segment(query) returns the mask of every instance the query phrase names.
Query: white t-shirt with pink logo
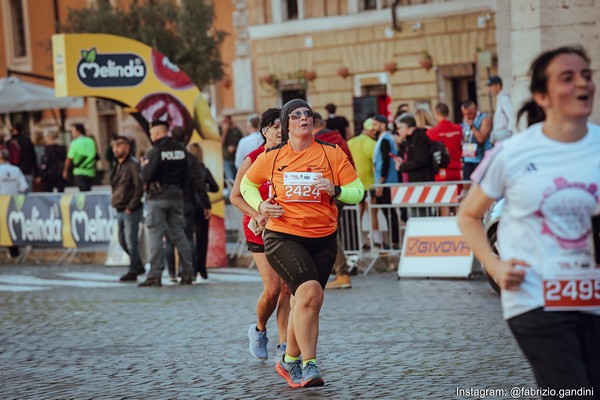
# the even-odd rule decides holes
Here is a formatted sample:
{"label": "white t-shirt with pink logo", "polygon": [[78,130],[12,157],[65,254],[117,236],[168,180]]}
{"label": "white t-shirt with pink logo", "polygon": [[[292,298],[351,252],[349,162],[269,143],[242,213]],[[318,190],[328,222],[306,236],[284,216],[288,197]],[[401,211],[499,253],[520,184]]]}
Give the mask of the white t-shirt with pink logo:
{"label": "white t-shirt with pink logo", "polygon": [[[542,131],[542,122],[513,137],[496,145],[486,156],[472,176],[473,181],[479,184],[483,192],[490,198],[497,199],[502,197],[506,199],[498,230],[499,250],[502,259],[516,258],[528,262],[531,266],[525,274],[525,279],[517,291],[502,291],[503,317],[508,319],[544,305],[543,280],[544,269],[548,270],[548,260],[579,255],[590,256],[592,247],[591,218],[600,201],[600,127],[588,122],[588,133],[577,142],[558,142],[547,137]],[[600,311],[589,311],[599,316]]]}

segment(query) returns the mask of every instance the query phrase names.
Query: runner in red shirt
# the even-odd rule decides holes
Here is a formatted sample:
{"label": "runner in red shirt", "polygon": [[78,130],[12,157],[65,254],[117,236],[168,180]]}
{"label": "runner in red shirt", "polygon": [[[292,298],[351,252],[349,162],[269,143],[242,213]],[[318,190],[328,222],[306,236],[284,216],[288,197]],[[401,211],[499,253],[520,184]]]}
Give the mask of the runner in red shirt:
{"label": "runner in red shirt", "polygon": [[[268,359],[267,345],[268,341],[266,327],[268,320],[276,309],[279,342],[276,355],[280,358],[286,351],[288,317],[290,310],[290,291],[285,283],[273,269],[265,255],[264,242],[262,236],[262,230],[268,219],[250,206],[243,198],[240,192],[240,182],[246,172],[256,160],[266,149],[279,145],[281,141],[280,109],[271,107],[260,116],[259,128],[264,144],[248,154],[240,165],[230,197],[230,202],[244,213],[243,227],[249,249],[256,264],[263,283],[263,290],[257,301],[256,310],[256,323],[251,324],[248,331],[250,353],[255,357],[261,359]],[[259,187],[261,198],[267,200],[269,196],[270,182],[266,182]],[[251,221],[254,229],[250,229],[249,225]]]}

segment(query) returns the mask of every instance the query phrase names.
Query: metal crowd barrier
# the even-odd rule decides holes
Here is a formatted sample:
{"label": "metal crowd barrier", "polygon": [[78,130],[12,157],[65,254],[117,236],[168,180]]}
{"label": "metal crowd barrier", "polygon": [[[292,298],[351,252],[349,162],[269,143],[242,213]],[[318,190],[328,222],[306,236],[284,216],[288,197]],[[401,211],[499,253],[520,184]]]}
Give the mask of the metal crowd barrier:
{"label": "metal crowd barrier", "polygon": [[[453,213],[460,202],[459,194],[463,185],[472,183],[469,181],[455,181],[451,182],[433,182],[389,184],[373,185],[367,196],[365,210],[361,217],[359,205],[346,205],[342,208],[338,231],[342,236],[345,255],[366,264],[363,274],[368,274],[373,267],[384,258],[400,256],[402,249],[403,238],[406,225],[404,219],[420,217],[440,216],[443,209],[447,209],[449,213]],[[228,254],[240,257],[247,252],[245,239],[242,228],[242,215],[233,205],[227,204],[226,209],[226,224],[231,243],[235,237],[235,243],[228,250]],[[375,192],[376,188],[389,188],[391,201],[387,204],[371,204],[371,192]],[[379,245],[375,240],[372,227],[372,210],[376,213],[383,243]],[[395,213],[398,223],[398,246],[393,246],[392,219]],[[253,268],[255,263],[251,262],[248,268]]]}
{"label": "metal crowd barrier", "polygon": [[[407,218],[441,216],[444,210],[451,214],[455,212],[456,207],[460,204],[460,195],[463,185],[470,184],[470,181],[454,181],[452,182],[431,182],[386,184],[372,185],[367,196],[363,223],[368,239],[364,242],[369,245],[361,249],[360,258],[369,262],[363,274],[367,275],[377,262],[381,262],[382,257],[400,256],[402,247]],[[371,204],[371,196],[378,188],[389,189],[391,201],[386,204]],[[377,243],[373,234],[372,213],[376,213],[382,242]],[[392,227],[396,224],[391,221],[396,217],[398,243],[394,245]]]}

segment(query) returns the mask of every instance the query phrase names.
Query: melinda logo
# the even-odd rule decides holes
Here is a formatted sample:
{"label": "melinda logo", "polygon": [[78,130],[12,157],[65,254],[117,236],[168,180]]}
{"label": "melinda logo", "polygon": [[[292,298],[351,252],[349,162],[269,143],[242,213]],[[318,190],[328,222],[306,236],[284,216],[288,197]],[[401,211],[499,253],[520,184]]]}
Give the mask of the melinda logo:
{"label": "melinda logo", "polygon": [[81,50],[82,58],[77,67],[77,75],[83,84],[90,87],[122,87],[135,86],[142,82],[146,75],[146,67],[144,62],[138,55],[125,53],[113,54],[98,54],[95,47],[90,50]]}
{"label": "melinda logo", "polygon": [[417,237],[412,237],[407,239],[407,247],[405,253],[405,257],[468,257],[470,254],[470,250],[465,242],[463,241],[461,236],[421,236]]}

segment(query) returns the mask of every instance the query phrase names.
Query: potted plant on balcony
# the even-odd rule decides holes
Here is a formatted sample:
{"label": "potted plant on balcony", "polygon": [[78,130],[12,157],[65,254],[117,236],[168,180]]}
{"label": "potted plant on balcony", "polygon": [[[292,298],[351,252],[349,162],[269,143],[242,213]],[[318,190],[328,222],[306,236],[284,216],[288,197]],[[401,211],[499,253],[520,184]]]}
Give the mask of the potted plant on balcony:
{"label": "potted plant on balcony", "polygon": [[337,74],[344,79],[348,77],[350,74],[350,72],[348,68],[346,67],[341,67],[336,70]]}
{"label": "potted plant on balcony", "polygon": [[311,82],[315,80],[317,75],[316,76],[316,72],[313,70],[305,70],[304,73],[304,79],[305,77],[306,81]]}
{"label": "potted plant on balcony", "polygon": [[389,62],[384,64],[384,70],[391,74],[395,74],[393,73],[396,72],[397,68],[397,63],[395,62]]}
{"label": "potted plant on balcony", "polygon": [[272,73],[270,74],[264,75],[259,78],[259,81],[262,86],[268,89],[274,90],[277,91],[279,87],[280,81],[280,80],[277,75],[276,75]]}
{"label": "potted plant on balcony", "polygon": [[433,64],[432,56],[430,54],[426,49],[422,53],[421,58],[419,61],[420,66],[426,70],[428,71],[432,68]]}

